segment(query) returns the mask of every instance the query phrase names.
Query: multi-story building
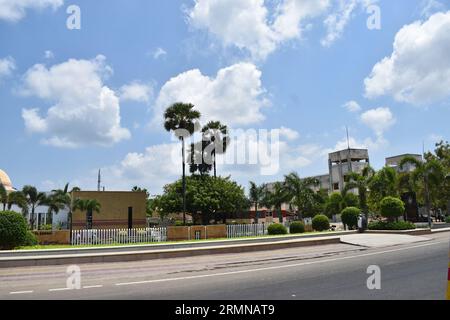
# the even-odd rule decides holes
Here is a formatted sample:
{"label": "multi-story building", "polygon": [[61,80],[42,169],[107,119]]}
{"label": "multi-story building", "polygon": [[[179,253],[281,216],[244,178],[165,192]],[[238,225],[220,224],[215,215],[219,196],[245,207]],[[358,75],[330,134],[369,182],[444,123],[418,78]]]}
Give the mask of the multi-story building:
{"label": "multi-story building", "polygon": [[386,158],[385,166],[393,168],[398,172],[410,172],[414,170],[415,168],[414,164],[408,163],[406,163],[401,169],[400,165],[401,161],[406,157],[411,157],[416,159],[417,161],[422,162],[423,160],[422,155],[416,154],[401,154],[403,155],[399,155]]}

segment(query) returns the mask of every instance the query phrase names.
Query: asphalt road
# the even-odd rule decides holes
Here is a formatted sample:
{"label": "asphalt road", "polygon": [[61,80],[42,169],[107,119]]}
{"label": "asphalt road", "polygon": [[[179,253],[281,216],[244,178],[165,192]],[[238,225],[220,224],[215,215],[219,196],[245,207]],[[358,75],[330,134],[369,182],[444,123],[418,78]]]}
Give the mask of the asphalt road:
{"label": "asphalt road", "polygon": [[[66,289],[66,266],[10,268],[0,270],[0,299],[186,299],[191,300],[204,299],[229,300],[244,299],[274,299],[278,300],[309,299],[444,299],[447,285],[447,275],[450,233],[430,235],[432,241],[373,249],[345,244],[338,244],[248,253],[219,255],[132,262],[79,265],[81,272],[81,289]],[[369,290],[366,284],[368,276],[367,269],[371,265],[378,265],[381,271],[381,290]]]}

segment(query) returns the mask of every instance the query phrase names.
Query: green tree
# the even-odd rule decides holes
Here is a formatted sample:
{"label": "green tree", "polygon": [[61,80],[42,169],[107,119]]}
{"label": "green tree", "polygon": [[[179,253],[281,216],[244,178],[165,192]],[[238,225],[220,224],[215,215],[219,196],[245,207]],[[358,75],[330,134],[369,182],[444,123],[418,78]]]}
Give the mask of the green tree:
{"label": "green tree", "polygon": [[45,205],[47,201],[46,194],[42,192],[38,192],[37,189],[33,186],[27,185],[23,187],[22,192],[25,196],[28,207],[27,213],[28,211],[30,215],[30,221],[29,219],[30,227],[33,230],[35,226],[35,211],[36,207],[40,206],[41,205]]}
{"label": "green tree", "polygon": [[8,200],[8,194],[6,189],[3,184],[0,183],[0,201],[3,205],[3,211],[7,210],[6,209],[7,204]]}
{"label": "green tree", "polygon": [[174,131],[176,136],[181,140],[182,146],[182,176],[183,192],[182,190],[183,198],[183,223],[186,224],[186,185],[185,162],[185,138],[193,134],[195,130],[195,121],[199,119],[201,115],[200,112],[194,109],[194,105],[190,104],[180,103],[179,102],[173,104],[167,108],[164,114],[165,123],[164,124],[164,128],[168,131]]}
{"label": "green tree", "polygon": [[398,178],[397,171],[393,168],[389,167],[385,167],[380,170],[376,172],[370,180],[368,187],[370,191],[368,197],[368,202],[370,209],[376,212],[379,212],[379,205],[382,199],[388,196],[396,197],[399,195],[398,188]]}
{"label": "green tree", "polygon": [[25,195],[20,191],[14,191],[7,194],[7,210],[11,210],[13,205],[15,205],[19,207],[24,215],[27,211],[27,201]]}
{"label": "green tree", "polygon": [[258,186],[255,182],[251,181],[248,183],[250,184],[249,193],[249,199],[252,203],[255,209],[255,222],[257,222],[259,217],[258,212],[258,207],[264,199],[264,195],[266,187],[267,186],[263,185]]}
{"label": "green tree", "polygon": [[93,199],[85,199],[75,198],[73,204],[73,209],[74,211],[78,209],[79,210],[86,213],[86,216],[87,214],[96,212],[99,213],[101,208],[101,205],[97,200]]}
{"label": "green tree", "polygon": [[330,218],[334,215],[340,214],[342,210],[343,204],[343,198],[340,192],[333,192],[328,198],[326,203],[324,212],[326,216]]}
{"label": "green tree", "polygon": [[66,206],[66,201],[65,197],[53,192],[48,196],[47,196],[43,204],[47,206],[47,223],[51,223],[52,221],[52,215],[53,213],[58,214],[60,210],[63,210]]}
{"label": "green tree", "polygon": [[445,170],[441,162],[430,154],[429,153],[424,162],[420,161],[413,157],[408,156],[402,159],[400,163],[400,168],[403,168],[407,164],[413,165],[414,169],[411,173],[412,188],[417,195],[419,199],[424,201],[428,217],[429,225],[431,228],[431,210],[432,206],[438,203],[439,199],[440,189],[445,181]]}
{"label": "green tree", "polygon": [[208,150],[211,149],[211,153],[213,165],[214,177],[217,177],[216,170],[216,153],[220,154],[224,154],[226,152],[229,141],[228,130],[227,126],[218,121],[209,121],[202,129],[202,140],[207,143],[206,149]]}
{"label": "green tree", "polygon": [[398,198],[388,196],[388,197],[383,198],[380,204],[380,212],[382,216],[389,219],[390,220],[394,219],[398,220],[398,217],[402,216],[405,212],[405,208],[404,204],[402,200]]}
{"label": "green tree", "polygon": [[270,189],[266,186],[263,192],[263,197],[261,201],[262,204],[269,208],[273,208],[276,210],[280,223],[284,222],[283,221],[282,210],[282,204],[288,203],[289,199],[289,194],[287,189],[283,182],[275,182]]}
{"label": "green tree", "polygon": [[357,227],[357,223],[358,217],[361,212],[360,208],[354,207],[348,207],[344,209],[343,209],[341,213],[341,218],[344,225],[344,227],[348,227],[351,230]]}
{"label": "green tree", "polygon": [[[248,209],[248,203],[243,188],[229,178],[219,177],[215,178],[208,175],[203,176],[197,175],[186,177],[186,192],[187,206],[186,210],[194,217],[199,216],[203,224],[208,224],[211,219],[217,220],[224,219],[225,214],[233,214]],[[181,195],[182,185],[182,181],[175,182],[164,187],[164,192],[159,198],[158,210],[160,210],[165,214],[182,212],[182,199]]]}
{"label": "green tree", "polygon": [[313,216],[318,202],[316,192],[311,188],[319,184],[318,180],[314,178],[309,178],[301,179],[297,173],[293,172],[285,176],[285,180],[284,182],[288,191],[289,195],[290,202],[297,208],[300,220],[305,216]]}
{"label": "green tree", "polygon": [[368,213],[369,213],[367,201],[367,196],[369,185],[374,174],[374,170],[369,166],[368,166],[363,169],[361,173],[353,172],[348,175],[348,181],[345,186],[344,192],[348,192],[349,190],[356,189],[358,190],[359,204],[361,209],[365,216],[368,222]]}

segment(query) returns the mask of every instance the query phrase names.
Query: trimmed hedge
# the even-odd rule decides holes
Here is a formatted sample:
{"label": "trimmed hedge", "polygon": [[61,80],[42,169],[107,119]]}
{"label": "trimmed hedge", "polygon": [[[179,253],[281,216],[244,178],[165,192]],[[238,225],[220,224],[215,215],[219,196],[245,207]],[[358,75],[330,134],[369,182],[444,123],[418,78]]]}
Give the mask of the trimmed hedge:
{"label": "trimmed hedge", "polygon": [[351,230],[357,227],[358,217],[360,215],[361,211],[359,208],[355,207],[348,207],[341,211],[341,219],[344,224],[345,225]]}
{"label": "trimmed hedge", "polygon": [[312,220],[312,225],[313,229],[320,232],[323,231],[329,230],[330,226],[329,220],[328,217],[322,214],[318,214],[320,215],[316,215]]}
{"label": "trimmed hedge", "polygon": [[25,220],[21,214],[11,211],[4,211],[0,213],[0,250],[9,250],[26,244],[28,235],[27,224]]}
{"label": "trimmed hedge", "polygon": [[371,230],[412,230],[416,229],[416,228],[415,224],[407,221],[390,222],[388,221],[374,221],[370,223],[369,222],[368,229]]}
{"label": "trimmed hedge", "polygon": [[405,207],[403,201],[398,198],[392,197],[384,197],[380,203],[380,212],[383,217],[392,219],[393,218],[397,218],[403,215],[405,211]]}
{"label": "trimmed hedge", "polygon": [[276,223],[275,224],[271,224],[268,228],[268,234],[271,235],[282,235],[287,234],[287,229],[284,225]]}
{"label": "trimmed hedge", "polygon": [[305,226],[303,222],[297,221],[296,222],[292,222],[289,227],[289,232],[292,234],[304,233],[305,231]]}

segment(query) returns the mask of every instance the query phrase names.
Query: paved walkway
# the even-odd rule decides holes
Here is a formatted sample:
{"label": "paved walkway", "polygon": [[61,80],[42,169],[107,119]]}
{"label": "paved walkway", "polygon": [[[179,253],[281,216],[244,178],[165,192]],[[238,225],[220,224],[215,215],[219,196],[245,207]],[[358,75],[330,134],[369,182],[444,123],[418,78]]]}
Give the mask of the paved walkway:
{"label": "paved walkway", "polygon": [[367,247],[374,248],[384,247],[397,245],[408,244],[418,242],[422,242],[431,240],[431,238],[420,236],[405,235],[393,234],[369,234],[359,234],[347,235],[341,236],[341,242],[344,243],[361,246]]}

